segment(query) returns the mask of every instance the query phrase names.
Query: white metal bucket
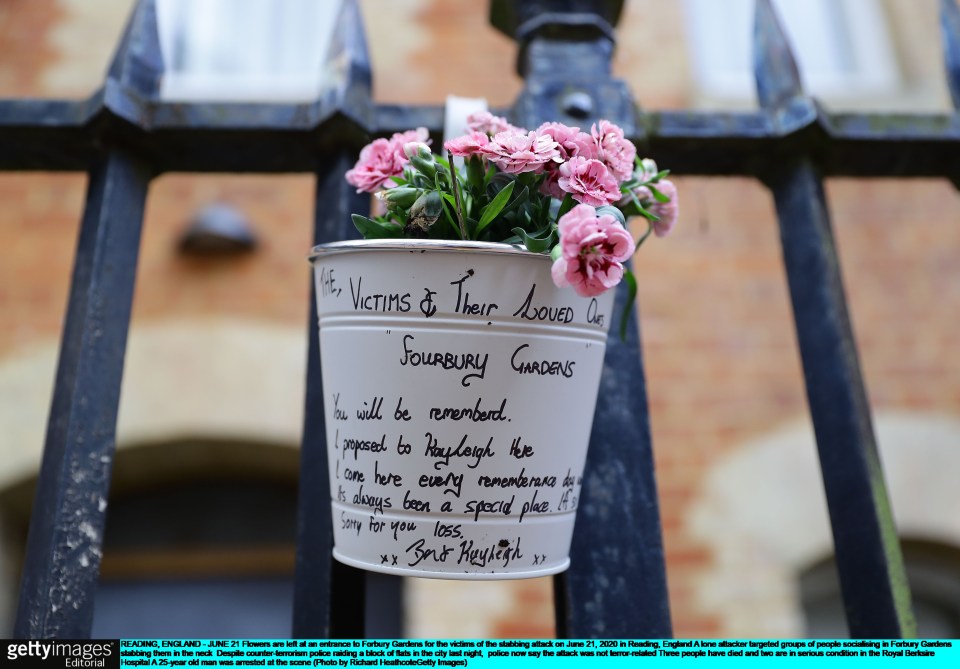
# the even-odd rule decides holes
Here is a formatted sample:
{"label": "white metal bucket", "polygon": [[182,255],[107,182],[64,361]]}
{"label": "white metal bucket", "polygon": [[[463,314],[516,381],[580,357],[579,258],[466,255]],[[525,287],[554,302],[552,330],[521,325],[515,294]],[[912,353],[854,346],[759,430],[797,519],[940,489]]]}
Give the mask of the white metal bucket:
{"label": "white metal bucket", "polygon": [[371,240],[324,244],[313,250],[334,530],[334,558],[353,566],[391,574],[473,580],[535,577],[557,573],[566,568],[613,302],[613,290],[592,299],[552,285],[549,258],[502,244],[408,240]]}

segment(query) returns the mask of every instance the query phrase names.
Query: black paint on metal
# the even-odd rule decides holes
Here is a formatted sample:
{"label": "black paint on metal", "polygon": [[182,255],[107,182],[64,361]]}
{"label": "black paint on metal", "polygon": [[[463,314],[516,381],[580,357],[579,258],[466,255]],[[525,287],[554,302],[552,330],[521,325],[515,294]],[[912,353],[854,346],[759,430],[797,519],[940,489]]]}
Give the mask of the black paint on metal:
{"label": "black paint on metal", "polygon": [[[776,203],[786,272],[790,290],[810,410],[814,426],[835,545],[836,558],[850,634],[858,638],[889,638],[915,635],[915,627],[901,549],[893,519],[873,431],[871,413],[843,289],[839,262],[821,178],[809,159],[800,154],[764,176]],[[803,95],[796,65],[769,0],[757,0],[755,72],[760,103],[766,110],[776,110],[793,103]]]}
{"label": "black paint on metal", "polygon": [[[308,360],[306,384],[305,422],[301,450],[297,553],[294,599],[293,636],[300,638],[364,638],[365,572],[336,563],[332,557],[333,540],[330,507],[331,497],[323,405],[324,393],[317,328],[316,287],[311,275],[311,298],[308,328]],[[356,231],[350,219],[350,212],[366,211],[370,200],[356,194],[342,176],[354,161],[343,151],[337,156],[322,162],[318,168],[314,239],[315,244],[356,237]]]}
{"label": "black paint on metal", "polygon": [[[611,335],[608,345],[572,546],[570,571],[555,579],[556,624],[559,637],[654,638],[671,636],[671,628],[643,368],[635,319],[624,342]],[[521,72],[526,73],[526,84],[510,116],[523,127],[535,128],[543,122],[557,119],[586,128],[602,117],[621,126],[627,134],[637,137],[636,111],[625,83],[612,77],[610,64],[614,45],[611,37],[594,35],[595,27],[610,18],[594,14],[588,19],[578,13],[576,20],[563,23],[563,32],[545,30],[534,32],[521,52]],[[547,17],[562,14],[567,2],[541,2]],[[626,298],[625,285],[618,292],[615,314],[622,314]],[[568,106],[574,94],[582,101],[575,111]]]}
{"label": "black paint on metal", "polygon": [[853,638],[897,638],[916,634],[899,540],[895,529],[872,426],[871,416],[842,285],[840,269],[821,181],[811,164],[803,160],[770,177],[769,182],[774,195],[780,225],[785,267],[789,284],[809,404],[814,427],[834,539],[836,558],[850,633]]}
{"label": "black paint on metal", "polygon": [[940,0],[940,19],[947,81],[951,96],[954,109],[960,109],[960,11],[955,0]]}
{"label": "black paint on metal", "polygon": [[800,74],[786,35],[769,0],[756,0],[753,43],[753,63],[760,106],[765,109],[779,109],[791,101],[803,95]]}
{"label": "black paint on metal", "polygon": [[[14,633],[19,638],[84,638],[90,635],[93,612],[93,596],[97,582],[115,442],[116,420],[145,202],[153,170],[137,153],[106,142],[90,157],[88,190],[81,224],[53,396],[24,561]],[[130,89],[145,95],[150,87],[151,63],[139,46],[153,10],[151,1],[136,8],[109,71],[106,88],[116,93]],[[30,160],[39,162],[58,149],[49,144]],[[66,110],[62,104],[52,103],[45,107],[35,103],[35,111]],[[42,130],[51,120],[44,113],[30,125]]]}
{"label": "black paint on metal", "polygon": [[[308,326],[308,359],[304,432],[302,440],[293,625],[293,636],[301,638],[365,638],[366,572],[342,564],[332,559],[333,543],[328,465],[323,402],[324,395],[317,327],[316,284],[311,280],[310,316]],[[314,235],[314,244],[357,237],[350,215],[369,209],[369,197],[357,194],[344,180],[344,175],[354,162],[350,139],[350,133],[345,131],[315,165],[317,180]],[[338,63],[340,69],[330,97],[335,108],[352,107],[354,113],[364,117],[372,112],[370,101],[371,80],[366,44],[358,8],[354,0],[346,0],[342,6],[327,59],[327,63]],[[317,146],[308,151],[317,160]],[[347,119],[338,113],[337,119]]]}
{"label": "black paint on metal", "polygon": [[[584,25],[599,26],[602,32],[613,38],[612,28],[619,22],[624,6],[623,0],[527,0],[521,3],[514,0],[490,0],[490,24],[508,37],[520,42],[534,38],[535,31],[530,26],[569,25]],[[575,32],[570,36],[574,39],[580,39],[589,34],[589,29]]]}
{"label": "black paint on metal", "polygon": [[[339,564],[332,557],[333,540],[330,507],[331,497],[323,405],[324,392],[321,375],[315,288],[311,273],[311,296],[308,329],[308,361],[306,381],[305,422],[301,450],[297,553],[294,599],[293,636],[300,638],[364,638],[365,572]],[[318,167],[314,238],[315,244],[356,237],[356,231],[350,219],[350,212],[364,211],[369,205],[369,200],[356,194],[342,176],[354,163],[347,153],[342,153],[324,161]]]}
{"label": "black paint on metal", "polygon": [[31,519],[14,634],[19,638],[86,638],[90,633],[93,611],[93,595],[97,581],[115,441],[116,419],[145,200],[151,173],[141,161],[121,150],[113,149],[91,173],[79,239],[42,462]]}
{"label": "black paint on metal", "polygon": [[[672,635],[645,382],[636,315],[631,312],[627,338],[622,342],[614,333],[609,337],[573,539],[570,570],[554,579],[558,638],[668,638]],[[626,285],[619,286],[614,311],[618,318],[626,304]]]}

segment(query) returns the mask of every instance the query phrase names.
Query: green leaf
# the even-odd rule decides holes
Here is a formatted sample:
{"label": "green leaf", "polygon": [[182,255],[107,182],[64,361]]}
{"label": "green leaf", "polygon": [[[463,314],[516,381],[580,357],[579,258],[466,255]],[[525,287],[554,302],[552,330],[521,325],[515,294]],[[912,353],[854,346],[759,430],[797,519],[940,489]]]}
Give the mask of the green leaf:
{"label": "green leaf", "polygon": [[656,200],[661,203],[667,203],[671,201],[671,200],[668,196],[664,194],[652,185],[647,185]]}
{"label": "green leaf", "polygon": [[639,249],[642,244],[647,240],[654,231],[654,227],[652,222],[648,222],[648,228],[644,234],[635,242],[635,249]]}
{"label": "green leaf", "polygon": [[620,321],[620,335],[621,341],[625,341],[628,327],[629,319],[637,294],[637,284],[636,279],[631,270],[626,269],[623,278],[627,285],[627,297]]}
{"label": "green leaf", "polygon": [[637,213],[645,218],[649,221],[654,222],[659,220],[659,217],[654,214],[643,207],[639,200],[634,192],[630,192],[631,199],[637,211]]}
{"label": "green leaf", "polygon": [[513,209],[519,204],[526,204],[530,203],[530,190],[528,186],[524,186],[519,191],[514,193],[506,209]]}
{"label": "green leaf", "polygon": [[390,222],[395,222],[403,226],[405,226],[409,218],[408,210],[400,207],[392,207],[388,209],[388,214]]}
{"label": "green leaf", "polygon": [[626,226],[626,219],[624,213],[616,207],[607,205],[596,208],[596,212],[598,216],[606,214],[614,216],[625,228]]}
{"label": "green leaf", "polygon": [[563,216],[571,210],[577,203],[573,198],[572,194],[568,193],[564,198],[562,202],[558,211],[557,218],[557,222]]}
{"label": "green leaf", "polygon": [[460,230],[453,207],[447,204],[446,199],[442,197],[441,201],[443,208],[444,217],[449,226],[454,230],[458,238],[462,238]]}
{"label": "green leaf", "polygon": [[638,202],[632,200],[622,204],[618,204],[617,207],[626,218],[641,215],[642,207]]}
{"label": "green leaf", "polygon": [[355,226],[362,236],[366,239],[397,238],[401,237],[403,229],[400,225],[392,222],[379,222],[358,214],[352,214],[352,220]]}
{"label": "green leaf", "polygon": [[521,228],[517,227],[510,230],[514,233],[521,239],[525,247],[530,251],[534,253],[543,253],[549,251],[555,244],[553,229],[547,229],[547,237],[541,238],[531,235]]}
{"label": "green leaf", "polygon": [[503,188],[483,210],[481,217],[478,223],[476,232],[478,234],[497,217],[506,205],[514,188],[515,182],[511,182]]}
{"label": "green leaf", "polygon": [[516,175],[501,173],[498,172],[490,179],[485,189],[486,195],[491,198],[495,197],[507,184],[516,182],[517,178]]}
{"label": "green leaf", "polygon": [[484,173],[482,161],[479,156],[471,156],[466,161],[466,167],[467,181],[471,190],[478,192],[482,191],[484,184]]}
{"label": "green leaf", "polygon": [[434,188],[435,184],[435,178],[429,178],[418,172],[412,172],[411,177],[410,184],[422,190]]}

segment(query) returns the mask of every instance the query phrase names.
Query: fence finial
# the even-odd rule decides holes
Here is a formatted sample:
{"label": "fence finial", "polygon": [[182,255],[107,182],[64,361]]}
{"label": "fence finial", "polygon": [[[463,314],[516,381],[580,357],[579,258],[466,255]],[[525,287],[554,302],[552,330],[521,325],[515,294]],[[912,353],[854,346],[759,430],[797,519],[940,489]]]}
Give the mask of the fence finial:
{"label": "fence finial", "polygon": [[940,0],[940,19],[947,81],[954,107],[960,110],[960,11],[955,0]]}
{"label": "fence finial", "polygon": [[754,52],[753,62],[758,98],[761,107],[767,109],[780,107],[790,100],[803,95],[802,84],[797,64],[786,36],[770,0],[756,0],[754,32],[753,40]]}
{"label": "fence finial", "polygon": [[524,3],[513,0],[490,0],[490,22],[493,27],[512,39],[522,39],[529,36],[521,34],[521,28],[532,23],[549,24],[552,17],[561,16],[569,16],[583,17],[594,16],[602,20],[609,29],[616,26],[623,12],[624,0],[528,0]]}
{"label": "fence finial", "polygon": [[123,88],[134,92],[143,98],[158,98],[160,89],[160,81],[165,68],[160,44],[156,8],[156,0],[139,0],[126,27],[107,74],[108,81],[118,82]]}
{"label": "fence finial", "polygon": [[356,0],[340,0],[341,5],[334,24],[332,38],[327,52],[324,57],[324,67],[333,67],[336,84],[342,86],[359,85],[367,89],[371,86],[372,78],[368,46],[361,13]]}

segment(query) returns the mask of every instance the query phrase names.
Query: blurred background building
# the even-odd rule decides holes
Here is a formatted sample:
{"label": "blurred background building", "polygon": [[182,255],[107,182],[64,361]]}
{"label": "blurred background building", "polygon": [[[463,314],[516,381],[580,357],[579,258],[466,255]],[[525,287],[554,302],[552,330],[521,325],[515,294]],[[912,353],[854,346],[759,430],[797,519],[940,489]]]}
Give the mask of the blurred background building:
{"label": "blurred background building", "polygon": [[[289,633],[299,436],[302,417],[314,180],[310,175],[254,176],[167,174],[154,181],[148,204],[121,402],[116,457],[94,631],[99,636],[283,637]],[[676,636],[772,637],[845,634],[830,537],[771,197],[752,180],[680,178],[681,222],[675,233],[637,256],[641,322],[673,620]],[[827,188],[852,316],[898,528],[903,540],[922,635],[960,637],[960,293],[960,199],[948,181],[830,179]],[[82,174],[0,174],[0,636],[9,635],[34,481],[38,470],[85,184]],[[335,0],[158,0],[167,70],[163,91],[169,99],[309,100],[322,84],[321,64]],[[799,58],[807,89],[829,109],[949,113],[935,0],[781,0],[776,3]],[[645,110],[755,108],[749,62],[752,0],[626,0],[614,66]],[[362,0],[378,102],[438,104],[449,94],[487,98],[492,107],[508,108],[523,84],[514,72],[515,44],[488,26],[487,3],[470,0]],[[133,0],[4,0],[0,5],[0,97],[85,98],[99,86]],[[476,584],[412,579],[406,583],[409,636],[550,636],[553,632],[550,580]]]}

